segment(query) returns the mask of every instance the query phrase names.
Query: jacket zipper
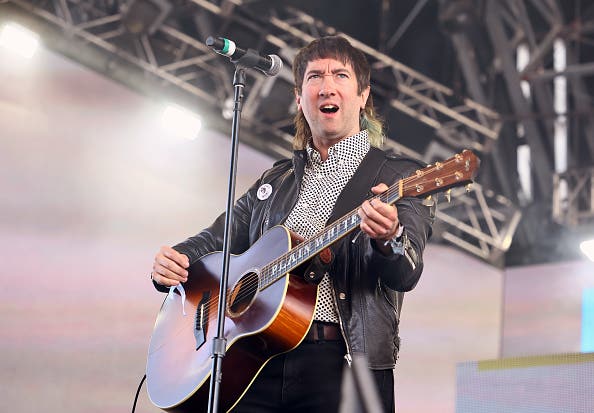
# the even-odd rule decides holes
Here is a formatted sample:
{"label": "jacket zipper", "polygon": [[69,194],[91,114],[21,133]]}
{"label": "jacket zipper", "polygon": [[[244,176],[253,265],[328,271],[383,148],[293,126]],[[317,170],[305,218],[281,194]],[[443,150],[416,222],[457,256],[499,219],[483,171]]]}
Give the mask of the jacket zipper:
{"label": "jacket zipper", "polygon": [[[332,293],[334,300],[333,299],[334,308],[338,317],[341,334],[345,343],[347,352],[344,357],[350,367],[352,363],[352,354],[351,350],[350,343],[346,334],[338,303],[334,282],[332,282]],[[327,271],[325,275],[328,275]]]}
{"label": "jacket zipper", "polygon": [[334,299],[334,307],[339,319],[339,324],[342,335],[346,346],[347,352],[344,357],[350,367],[352,363],[352,355],[349,341],[345,332],[342,319],[339,308],[335,289],[333,284],[332,292]]}

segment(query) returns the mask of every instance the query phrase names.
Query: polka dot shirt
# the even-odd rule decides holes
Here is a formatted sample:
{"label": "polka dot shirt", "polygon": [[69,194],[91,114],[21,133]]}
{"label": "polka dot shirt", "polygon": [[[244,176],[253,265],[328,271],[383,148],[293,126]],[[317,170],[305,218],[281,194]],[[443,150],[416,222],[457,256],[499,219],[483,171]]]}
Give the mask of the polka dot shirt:
{"label": "polka dot shirt", "polygon": [[[291,230],[307,239],[323,230],[339,195],[353,175],[370,148],[367,131],[365,130],[340,141],[328,149],[328,158],[323,162],[319,153],[309,143],[307,147],[308,161],[306,165],[297,203],[284,224]],[[338,322],[331,281],[329,276],[325,275],[320,283],[318,301],[314,318],[319,321]]]}

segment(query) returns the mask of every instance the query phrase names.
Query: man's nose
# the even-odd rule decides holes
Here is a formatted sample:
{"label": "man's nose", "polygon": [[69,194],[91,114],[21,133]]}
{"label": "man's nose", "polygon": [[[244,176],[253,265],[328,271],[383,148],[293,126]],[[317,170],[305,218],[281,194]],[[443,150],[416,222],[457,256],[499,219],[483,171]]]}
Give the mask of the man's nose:
{"label": "man's nose", "polygon": [[326,74],[321,76],[321,81],[319,93],[320,96],[325,96],[332,95],[334,94],[336,89],[335,86],[334,78],[333,74]]}

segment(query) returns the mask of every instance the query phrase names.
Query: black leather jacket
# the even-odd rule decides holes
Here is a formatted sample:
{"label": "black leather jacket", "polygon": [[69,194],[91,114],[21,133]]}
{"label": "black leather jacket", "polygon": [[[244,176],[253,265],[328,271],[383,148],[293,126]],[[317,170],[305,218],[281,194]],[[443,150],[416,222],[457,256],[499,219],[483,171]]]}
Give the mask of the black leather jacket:
{"label": "black leather jacket", "polygon": [[[394,368],[399,348],[398,330],[400,307],[403,293],[412,289],[417,284],[423,268],[422,253],[430,234],[436,206],[427,207],[418,198],[403,198],[396,203],[400,220],[405,229],[405,254],[385,256],[375,248],[373,242],[361,230],[355,230],[332,246],[335,259],[324,269],[319,260],[312,260],[312,271],[329,271],[332,278],[341,326],[349,353],[365,353],[371,368],[376,369]],[[293,159],[280,160],[260,178],[235,204],[231,241],[231,254],[242,254],[268,229],[284,222],[296,203],[307,156],[305,151],[295,151]],[[372,147],[353,176],[339,196],[328,224],[358,207],[364,199],[372,195],[370,188],[381,182],[391,185],[424,166],[414,160],[390,154]],[[210,227],[174,247],[178,251],[188,256],[191,265],[207,253],[223,249],[224,213]],[[272,191],[269,197],[260,201],[257,195],[258,189],[268,183]]]}

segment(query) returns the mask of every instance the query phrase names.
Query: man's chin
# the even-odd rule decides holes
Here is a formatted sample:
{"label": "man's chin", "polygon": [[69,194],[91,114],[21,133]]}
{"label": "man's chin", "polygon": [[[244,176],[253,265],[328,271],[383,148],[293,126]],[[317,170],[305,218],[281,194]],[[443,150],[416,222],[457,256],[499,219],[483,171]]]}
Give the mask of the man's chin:
{"label": "man's chin", "polygon": [[318,135],[321,138],[319,139],[323,139],[327,141],[339,141],[344,138],[343,134],[337,131],[325,131]]}

